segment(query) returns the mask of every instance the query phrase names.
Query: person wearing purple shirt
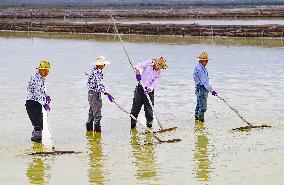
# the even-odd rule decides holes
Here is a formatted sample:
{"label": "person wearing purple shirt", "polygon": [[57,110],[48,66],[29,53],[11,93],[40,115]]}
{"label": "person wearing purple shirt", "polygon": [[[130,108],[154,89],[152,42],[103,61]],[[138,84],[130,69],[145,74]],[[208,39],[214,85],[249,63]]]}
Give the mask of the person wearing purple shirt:
{"label": "person wearing purple shirt", "polygon": [[[147,95],[149,95],[152,104],[154,105],[154,90],[157,86],[158,81],[160,78],[161,69],[165,69],[168,67],[166,61],[163,57],[159,57],[159,58],[151,60],[148,60],[138,64],[135,68],[136,72],[136,78],[139,83],[138,84],[135,89],[134,94],[133,102],[132,106],[131,113],[135,118],[137,118],[143,104],[144,106],[145,115],[147,122],[146,124],[148,128],[152,128],[153,116],[153,111],[149,101],[148,102]],[[135,128],[136,126],[136,120],[135,120],[131,118],[131,129]]]}

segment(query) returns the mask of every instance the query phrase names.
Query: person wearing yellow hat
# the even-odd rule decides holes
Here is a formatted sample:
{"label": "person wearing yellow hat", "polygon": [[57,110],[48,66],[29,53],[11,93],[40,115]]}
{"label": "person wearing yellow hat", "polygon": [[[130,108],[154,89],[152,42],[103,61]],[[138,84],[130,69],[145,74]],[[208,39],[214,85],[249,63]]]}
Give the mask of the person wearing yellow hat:
{"label": "person wearing yellow hat", "polygon": [[[154,104],[154,90],[157,86],[158,81],[160,78],[160,74],[162,69],[166,69],[168,67],[166,59],[163,57],[158,57],[158,58],[150,60],[145,61],[135,66],[136,74],[136,80],[139,82],[135,89],[134,94],[133,102],[132,106],[131,113],[135,118],[137,118],[143,104],[144,106],[145,115],[147,123],[146,124],[148,128],[152,128],[153,116],[153,111],[149,101],[148,102],[147,95],[149,95],[152,104]],[[137,121],[135,119],[131,118],[131,129],[135,128],[136,127],[136,123]]]}
{"label": "person wearing yellow hat", "polygon": [[208,63],[208,55],[206,52],[202,52],[197,58],[199,62],[194,68],[193,77],[196,86],[195,91],[195,93],[197,97],[197,103],[195,111],[195,120],[197,120],[201,122],[204,122],[204,115],[207,109],[207,101],[208,93],[211,92],[213,96],[217,96],[217,92],[213,90],[213,89],[209,83],[208,72],[206,67]]}
{"label": "person wearing yellow hat", "polygon": [[49,105],[51,101],[51,97],[47,95],[46,88],[45,78],[48,76],[50,69],[50,63],[46,60],[44,60],[40,62],[40,63],[35,74],[31,76],[31,78],[28,84],[27,91],[26,104],[25,104],[28,115],[31,121],[34,128],[31,139],[34,142],[38,142],[39,144],[42,140],[43,121],[42,106],[46,111],[50,111],[50,107]]}
{"label": "person wearing yellow hat", "polygon": [[88,90],[88,100],[90,108],[89,109],[88,120],[86,124],[86,130],[88,131],[101,132],[101,126],[100,122],[102,117],[101,114],[102,103],[101,94],[102,93],[108,97],[109,101],[113,102],[114,98],[107,92],[105,87],[103,83],[102,82],[103,78],[103,74],[102,70],[106,67],[104,66],[111,63],[103,56],[98,56],[96,60],[95,66],[93,66],[88,74],[86,74],[88,78],[87,84]]}

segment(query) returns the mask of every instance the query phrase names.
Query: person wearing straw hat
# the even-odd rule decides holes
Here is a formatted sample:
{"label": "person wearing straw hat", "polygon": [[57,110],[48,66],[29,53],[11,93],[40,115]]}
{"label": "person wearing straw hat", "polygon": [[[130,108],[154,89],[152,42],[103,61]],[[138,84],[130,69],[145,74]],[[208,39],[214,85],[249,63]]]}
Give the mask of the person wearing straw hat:
{"label": "person wearing straw hat", "polygon": [[101,126],[100,122],[102,117],[101,115],[102,101],[101,97],[101,93],[103,93],[108,96],[109,101],[113,102],[114,98],[108,93],[107,93],[104,85],[102,82],[103,78],[103,74],[102,70],[103,70],[106,64],[110,64],[110,62],[103,56],[98,56],[96,60],[95,66],[93,67],[92,68],[88,74],[86,74],[88,78],[87,84],[88,90],[88,99],[90,107],[89,109],[88,120],[86,124],[86,130],[88,131],[101,132]]}
{"label": "person wearing straw hat", "polygon": [[[149,101],[148,100],[146,95],[149,95],[152,104],[154,104],[154,89],[156,88],[158,81],[160,78],[160,74],[162,69],[166,69],[168,67],[167,64],[166,59],[162,57],[161,57],[154,59],[145,61],[145,62],[140,63],[135,67],[136,73],[136,80],[139,82],[135,89],[134,94],[133,102],[132,106],[131,113],[135,118],[137,118],[143,104],[144,106],[145,115],[147,123],[146,121],[146,124],[148,128],[152,128],[153,116],[153,111]],[[136,127],[136,123],[137,121],[132,118],[131,119],[131,129],[135,128]]]}
{"label": "person wearing straw hat", "polygon": [[207,101],[208,93],[211,92],[213,96],[217,96],[217,92],[213,90],[213,89],[209,83],[208,72],[206,68],[209,58],[208,60],[208,55],[206,52],[202,52],[197,58],[199,61],[199,63],[195,66],[193,74],[193,78],[196,86],[195,91],[196,97],[197,95],[197,103],[195,111],[195,120],[197,120],[201,122],[204,122],[204,115],[207,109]]}
{"label": "person wearing straw hat", "polygon": [[28,115],[31,121],[34,128],[33,132],[32,133],[31,141],[39,143],[41,143],[42,139],[43,121],[42,106],[46,111],[50,111],[50,107],[49,105],[51,101],[51,97],[47,95],[46,90],[46,86],[45,79],[48,75],[50,70],[50,63],[46,60],[42,60],[40,63],[36,73],[32,75],[27,88],[27,93],[26,104],[25,104]]}

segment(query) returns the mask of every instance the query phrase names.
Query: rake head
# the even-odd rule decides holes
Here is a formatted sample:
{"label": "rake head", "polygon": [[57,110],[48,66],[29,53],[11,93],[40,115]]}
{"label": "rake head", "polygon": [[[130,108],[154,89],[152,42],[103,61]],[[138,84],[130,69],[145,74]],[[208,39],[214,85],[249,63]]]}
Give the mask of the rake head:
{"label": "rake head", "polygon": [[168,128],[159,130],[154,133],[160,133],[173,131],[177,129],[177,127],[171,127],[173,128]]}
{"label": "rake head", "polygon": [[70,154],[78,154],[82,152],[68,151],[42,151],[40,152],[34,152],[29,154],[29,155],[33,155],[33,156],[37,155],[42,156],[51,155],[55,155]]}
{"label": "rake head", "polygon": [[176,143],[181,141],[181,139],[172,139],[170,140],[165,140],[167,141],[162,140],[157,142],[150,142],[152,143],[148,142],[144,144],[146,145],[160,144],[165,143]]}
{"label": "rake head", "polygon": [[253,128],[263,128],[268,127],[266,128],[271,128],[271,126],[264,124],[266,125],[259,125],[257,126],[251,125],[243,127],[235,128],[231,130],[235,131],[244,131],[249,130]]}

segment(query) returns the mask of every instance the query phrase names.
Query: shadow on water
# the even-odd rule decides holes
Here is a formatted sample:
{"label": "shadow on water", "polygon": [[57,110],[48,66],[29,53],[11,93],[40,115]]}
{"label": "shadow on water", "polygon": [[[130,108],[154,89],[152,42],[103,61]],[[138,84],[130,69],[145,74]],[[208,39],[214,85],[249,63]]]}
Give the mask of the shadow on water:
{"label": "shadow on water", "polygon": [[134,157],[134,161],[132,162],[137,168],[137,172],[136,177],[138,181],[142,183],[146,183],[148,181],[155,182],[155,184],[159,184],[156,170],[157,167],[155,159],[155,149],[156,145],[144,145],[144,143],[152,143],[154,138],[151,134],[146,134],[144,142],[140,141],[142,140],[138,133],[136,129],[132,129],[131,132],[131,140],[132,152]]}
{"label": "shadow on water", "polygon": [[101,184],[105,184],[105,178],[103,174],[103,156],[101,138],[101,133],[93,132],[86,132],[86,137],[88,141],[89,157],[89,167],[88,171],[89,183],[92,184],[96,184],[100,185]]}
{"label": "shadow on water", "polygon": [[209,142],[208,133],[206,132],[206,128],[204,124],[198,121],[195,121],[195,126],[194,130],[195,134],[195,145],[194,160],[196,160],[197,164],[197,166],[195,170],[196,171],[196,175],[195,177],[197,180],[206,182],[207,185],[210,179],[210,172],[211,172],[213,168],[211,166],[212,161],[209,160],[209,155],[208,148]]}
{"label": "shadow on water", "polygon": [[[38,156],[34,156],[33,158],[32,156],[32,161],[29,163],[28,164],[26,175],[28,180],[30,183],[31,184],[43,185],[48,183],[51,177],[51,164],[53,163],[54,159],[53,157],[49,158],[45,158]],[[38,143],[34,143],[32,150],[35,152],[42,152],[44,151],[44,147],[43,145]]]}

